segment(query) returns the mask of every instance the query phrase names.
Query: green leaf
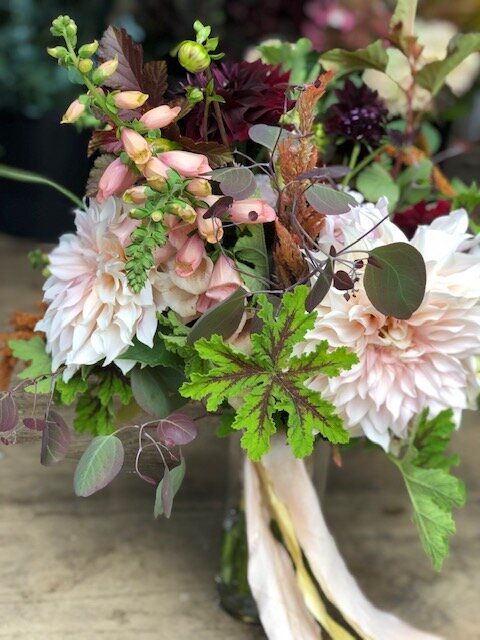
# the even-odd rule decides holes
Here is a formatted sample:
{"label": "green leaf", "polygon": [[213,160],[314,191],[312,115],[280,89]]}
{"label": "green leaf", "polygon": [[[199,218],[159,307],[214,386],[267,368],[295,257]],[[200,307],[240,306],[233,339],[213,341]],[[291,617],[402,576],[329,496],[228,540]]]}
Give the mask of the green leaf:
{"label": "green leaf", "polygon": [[349,212],[351,207],[355,207],[359,204],[351,195],[345,192],[337,190],[325,185],[316,184],[309,187],[305,192],[306,199],[315,211],[319,212],[325,215],[337,215]]}
{"label": "green leaf", "polygon": [[21,182],[40,184],[53,188],[72,201],[77,207],[84,208],[82,200],[69,190],[50,179],[32,172],[4,165],[0,165],[0,178],[4,178]]}
{"label": "green leaf", "polygon": [[237,264],[242,271],[247,271],[252,274],[246,276],[243,272],[241,276],[244,280],[246,285],[253,291],[258,290],[263,278],[268,278],[270,274],[268,254],[265,241],[264,225],[258,224],[256,225],[245,225],[241,232],[242,233],[233,248],[234,257]]}
{"label": "green leaf", "polygon": [[438,60],[427,64],[422,67],[416,76],[416,83],[428,91],[435,95],[442,88],[449,73],[459,65],[472,53],[480,51],[480,33],[456,34],[449,43],[446,57],[442,60]]}
{"label": "green leaf", "polygon": [[234,167],[232,168],[225,168],[217,169],[212,172],[212,178],[220,183],[219,185],[221,190],[224,195],[233,197],[235,199],[247,199],[254,193],[257,187],[255,176],[251,170],[246,167]]}
{"label": "green leaf", "polygon": [[431,176],[433,168],[433,164],[431,160],[425,158],[420,160],[403,171],[398,177],[397,182],[398,186],[402,188],[409,187],[414,183],[421,183],[429,180]]}
{"label": "green leaf", "polygon": [[179,395],[178,390],[185,378],[182,372],[174,369],[163,367],[148,367],[144,368],[136,367],[132,370],[131,377],[131,386],[134,397],[136,401],[142,409],[152,416],[158,418],[164,418],[177,409],[185,404],[185,400]]}
{"label": "green leaf", "polygon": [[282,42],[277,44],[260,45],[258,48],[261,53],[263,62],[276,66],[281,65],[283,71],[290,71],[290,76],[289,81],[291,85],[298,85],[313,82],[317,79],[320,74],[319,54],[313,48],[311,41],[307,38],[301,38],[295,43]]}
{"label": "green leaf", "polygon": [[369,69],[375,69],[381,71],[385,71],[388,63],[388,57],[382,40],[378,40],[364,48],[351,51],[337,48],[329,51],[320,56],[320,61],[329,68],[333,67],[338,74],[345,74],[360,70]]}
{"label": "green leaf", "polygon": [[426,284],[426,270],[423,258],[419,251],[408,243],[398,242],[389,245],[376,248],[369,252],[369,262],[365,268],[363,283],[368,297],[377,310],[386,315],[401,319],[408,319],[423,301]]}
{"label": "green leaf", "polygon": [[320,304],[327,294],[330,289],[333,279],[333,264],[331,259],[329,257],[324,267],[318,274],[318,276],[306,299],[305,306],[307,312],[311,312]]}
{"label": "green leaf", "polygon": [[277,313],[265,295],[258,295],[259,308],[258,316],[263,323],[260,333],[251,334],[252,352],[248,355],[228,344],[217,334],[208,339],[202,338],[196,342],[195,347],[200,357],[209,364],[205,373],[194,372],[180,390],[185,397],[206,401],[207,410],[216,411],[224,401],[237,397],[243,399],[231,428],[244,431],[241,443],[252,460],[258,460],[268,451],[270,438],[275,433],[278,418],[287,415],[287,439],[295,455],[302,458],[312,452],[315,432],[319,432],[332,443],[344,443],[348,441],[348,433],[343,427],[341,419],[336,415],[334,406],[322,398],[320,394],[305,386],[306,381],[318,375],[336,376],[359,360],[345,348],[331,349],[326,341],[319,343],[314,351],[297,356],[291,355],[294,348],[314,325],[316,314],[305,312],[305,303],[309,290],[306,286],[299,286],[293,291],[285,294]]}
{"label": "green leaf", "polygon": [[166,468],[163,478],[157,487],[154,508],[154,517],[156,518],[163,514],[168,518],[170,517],[173,499],[182,485],[185,476],[186,468],[185,459],[182,457],[180,465],[177,466],[170,470]]}
{"label": "green leaf", "polygon": [[[465,208],[469,214],[473,213],[476,208],[480,205],[480,188],[474,180],[469,186],[464,183],[458,178],[454,178],[452,181],[452,186],[457,192],[452,203],[452,209],[461,208]],[[476,234],[480,231],[474,228],[471,220],[471,225]]]}
{"label": "green leaf", "polygon": [[251,140],[267,148],[271,151],[278,147],[279,142],[287,138],[288,134],[285,130],[279,127],[262,124],[256,124],[249,128],[248,134]]}
{"label": "green leaf", "polygon": [[180,368],[183,360],[166,348],[165,341],[156,335],[153,347],[149,347],[134,337],[134,343],[126,352],[116,359],[134,360],[138,363],[144,364],[151,367],[162,366],[167,367]]}
{"label": "green leaf", "polygon": [[42,394],[49,394],[52,388],[52,373],[51,356],[46,353],[46,347],[44,339],[37,335],[28,340],[10,340],[8,344],[15,358],[31,363],[18,373],[18,379],[25,380],[35,379],[35,383],[24,388],[27,393]]}
{"label": "green leaf", "polygon": [[118,474],[123,466],[124,458],[124,451],[123,444],[117,436],[113,435],[107,436],[99,436],[93,439],[89,446],[80,459],[76,468],[74,476],[74,488],[76,496],[87,497],[107,486]]}
{"label": "green leaf", "polygon": [[358,175],[356,184],[357,188],[365,197],[369,202],[377,202],[380,197],[385,196],[388,200],[388,208],[390,213],[394,211],[400,195],[400,189],[393,179],[389,172],[382,166],[378,163],[372,163]]}
{"label": "green leaf", "polygon": [[449,474],[450,467],[458,463],[458,456],[446,456],[446,450],[455,427],[452,409],[441,411],[434,419],[428,419],[428,408],[420,414],[412,436],[412,440],[405,456],[400,460],[390,457],[402,474],[412,504],[413,512],[412,519],[418,530],[423,547],[435,569],[440,570],[443,563],[449,552],[449,539],[455,532],[455,525],[451,511],[454,506],[462,506],[465,502],[465,489],[462,481]]}
{"label": "green leaf", "polygon": [[238,287],[230,296],[212,307],[200,317],[192,328],[188,336],[187,341],[188,345],[193,345],[199,338],[212,336],[214,334],[218,334],[225,338],[229,338],[236,330],[239,326],[245,310],[245,298],[247,291],[242,287]]}
{"label": "green leaf", "polygon": [[413,36],[414,32],[415,20],[417,9],[418,0],[398,0],[390,22],[390,28],[393,32],[397,26],[401,24],[401,33],[405,36]]}
{"label": "green leaf", "polygon": [[83,379],[80,373],[76,373],[67,383],[60,377],[56,380],[55,389],[59,396],[60,404],[68,406],[74,402],[78,394],[84,394],[88,389],[88,385],[87,381]]}

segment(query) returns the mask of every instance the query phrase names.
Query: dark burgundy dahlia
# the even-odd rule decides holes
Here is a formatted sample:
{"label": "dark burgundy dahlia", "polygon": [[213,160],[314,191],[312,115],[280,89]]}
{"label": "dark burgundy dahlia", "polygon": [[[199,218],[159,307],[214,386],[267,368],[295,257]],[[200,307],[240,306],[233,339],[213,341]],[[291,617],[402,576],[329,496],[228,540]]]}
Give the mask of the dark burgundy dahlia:
{"label": "dark burgundy dahlia", "polygon": [[[215,85],[216,93],[224,98],[225,103],[220,103],[221,110],[229,143],[240,142],[248,139],[248,130],[252,125],[260,123],[270,125],[277,125],[285,107],[289,109],[294,105],[285,98],[288,86],[289,73],[283,73],[279,67],[262,63],[260,60],[254,62],[224,63],[210,66]],[[183,121],[186,127],[185,134],[195,140],[204,140],[204,103],[198,103]],[[208,139],[221,141],[212,105],[210,105],[207,127]],[[204,88],[207,83],[206,75],[202,73],[189,77],[189,83],[193,86]]]}
{"label": "dark burgundy dahlia", "polygon": [[339,89],[335,91],[338,101],[328,109],[325,117],[324,126],[326,133],[351,140],[355,142],[364,142],[373,147],[378,146],[380,140],[384,133],[388,111],[383,102],[379,97],[377,92],[372,90],[364,84],[358,87],[351,81],[347,80],[343,89]]}
{"label": "dark burgundy dahlia", "polygon": [[428,225],[435,219],[441,216],[448,215],[450,211],[450,202],[447,200],[440,200],[436,202],[428,203],[423,200],[410,208],[395,214],[392,221],[402,230],[409,239],[411,239],[419,225]]}

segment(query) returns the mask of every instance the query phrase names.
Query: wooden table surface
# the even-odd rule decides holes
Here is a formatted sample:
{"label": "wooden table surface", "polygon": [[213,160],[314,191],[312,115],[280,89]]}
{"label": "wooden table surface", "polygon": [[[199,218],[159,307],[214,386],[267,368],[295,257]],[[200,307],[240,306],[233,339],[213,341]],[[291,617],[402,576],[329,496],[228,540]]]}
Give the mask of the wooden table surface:
{"label": "wooden table surface", "polygon": [[[204,425],[202,435],[186,450],[188,471],[184,486],[177,497],[171,521],[152,519],[153,491],[134,477],[126,473],[105,490],[87,499],[75,498],[72,489],[73,462],[69,460],[50,470],[40,466],[38,442],[3,448],[0,463],[0,603],[0,640],[252,640],[264,637],[260,629],[236,622],[219,609],[214,580],[217,562],[227,474],[227,442],[215,439],[212,426]],[[450,640],[480,640],[480,492],[478,456],[480,449],[480,433],[477,414],[469,414],[453,442],[463,461],[458,473],[467,481],[468,505],[456,513],[458,532],[452,543],[451,555],[440,575],[431,569],[421,549],[415,529],[411,523],[407,497],[394,467],[378,452],[355,450],[345,453],[343,469],[331,468],[326,501],[327,519],[350,568],[374,603]],[[33,309],[41,279],[30,270],[24,256],[33,243],[0,236],[1,303],[0,326],[4,326],[12,309]]]}

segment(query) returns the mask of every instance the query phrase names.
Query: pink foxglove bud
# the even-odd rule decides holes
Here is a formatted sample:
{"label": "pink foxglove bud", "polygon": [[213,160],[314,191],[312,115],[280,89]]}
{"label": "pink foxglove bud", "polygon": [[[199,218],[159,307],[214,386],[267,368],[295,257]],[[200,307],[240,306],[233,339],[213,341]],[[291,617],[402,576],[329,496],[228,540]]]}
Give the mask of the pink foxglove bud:
{"label": "pink foxglove bud", "polygon": [[78,99],[77,99],[72,102],[63,116],[60,124],[66,124],[64,123],[70,124],[76,122],[84,112],[86,108],[84,104],[80,103]]}
{"label": "pink foxglove bud", "polygon": [[211,195],[212,191],[210,183],[207,179],[203,178],[194,178],[187,184],[186,190],[193,195],[200,198],[203,198]]}
{"label": "pink foxglove bud", "polygon": [[185,177],[195,177],[213,171],[209,165],[207,157],[201,154],[198,154],[185,151],[167,151],[159,155],[160,160],[169,167],[174,169],[181,175]]}
{"label": "pink foxglove bud", "polygon": [[133,185],[136,179],[136,177],[127,165],[126,165],[117,157],[106,169],[100,179],[96,198],[97,202],[101,203],[107,198],[112,195],[120,194]]}
{"label": "pink foxglove bud", "polygon": [[171,108],[167,105],[162,105],[148,111],[141,116],[140,122],[148,129],[162,128],[168,126],[178,115],[181,109],[179,106]]}
{"label": "pink foxglove bud", "polygon": [[141,106],[145,103],[148,98],[148,94],[143,93],[139,91],[122,91],[113,95],[113,100],[116,106],[120,109],[135,109]]}
{"label": "pink foxglove bud", "polygon": [[189,277],[198,269],[206,255],[205,247],[201,238],[196,234],[189,238],[178,252],[175,261],[175,271],[179,277]]}
{"label": "pink foxglove bud", "polygon": [[209,283],[207,291],[201,295],[197,304],[197,309],[200,313],[204,313],[212,306],[227,298],[243,284],[238,271],[235,267],[235,263],[231,258],[227,257],[222,254],[215,264]]}
{"label": "pink foxglove bud", "polygon": [[121,137],[122,143],[126,152],[130,159],[134,161],[136,165],[143,167],[151,158],[151,152],[148,144],[144,137],[132,129],[126,127],[122,129]]}

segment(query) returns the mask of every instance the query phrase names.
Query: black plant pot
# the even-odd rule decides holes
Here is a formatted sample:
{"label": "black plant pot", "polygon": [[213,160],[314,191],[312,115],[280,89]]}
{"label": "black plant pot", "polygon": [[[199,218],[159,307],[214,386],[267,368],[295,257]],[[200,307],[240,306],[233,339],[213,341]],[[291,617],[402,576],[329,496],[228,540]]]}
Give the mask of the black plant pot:
{"label": "black plant pot", "polygon": [[[0,114],[0,163],[38,173],[59,183],[80,197],[83,196],[90,163],[86,156],[86,150],[89,136],[88,132],[78,133],[74,126],[68,125],[60,125],[58,114],[49,114],[37,120],[28,119],[22,114],[3,110]],[[33,238],[43,241],[55,241],[59,234],[74,228],[72,211],[75,205],[63,195],[47,186],[0,179],[0,232]]]}

